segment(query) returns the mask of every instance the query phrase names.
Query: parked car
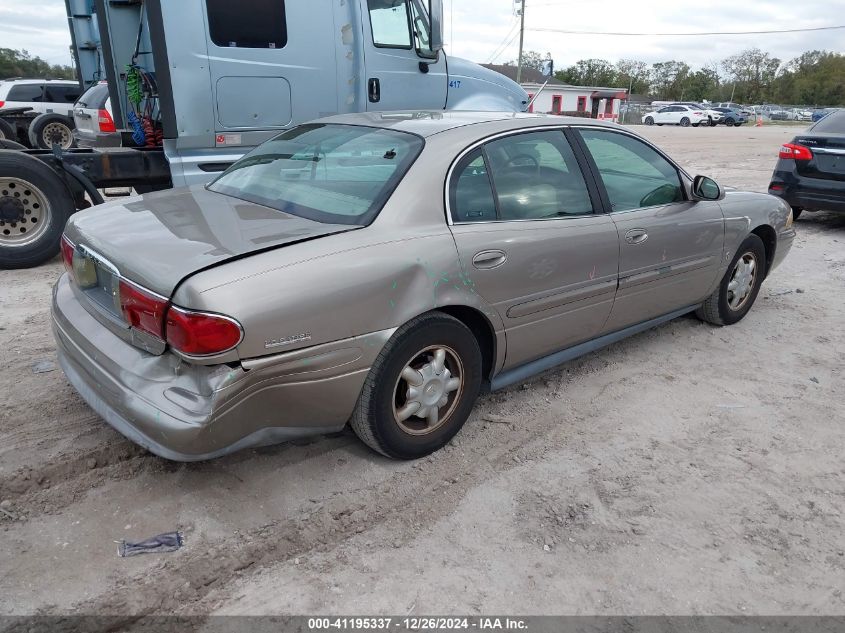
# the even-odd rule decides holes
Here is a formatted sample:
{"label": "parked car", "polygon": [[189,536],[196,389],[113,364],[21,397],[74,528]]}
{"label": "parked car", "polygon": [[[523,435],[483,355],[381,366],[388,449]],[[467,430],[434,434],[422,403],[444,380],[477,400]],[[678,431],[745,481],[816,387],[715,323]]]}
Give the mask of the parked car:
{"label": "parked car", "polygon": [[714,105],[714,109],[726,108],[737,111],[746,116],[746,117],[750,117],[755,114],[754,106],[743,106],[739,104],[732,102],[721,102]]}
{"label": "parked car", "polygon": [[67,271],[54,287],[52,316],[59,361],[68,379],[96,412],[127,437],[163,457],[178,460],[208,459],[247,447],[351,427],[372,448],[393,458],[418,458],[442,447],[462,428],[482,387],[496,390],[690,311],[714,325],[736,324],[750,310],[765,277],[786,257],[794,237],[789,205],[765,194],[725,190],[708,177],[691,177],[654,145],[618,125],[580,118],[523,114],[438,112],[344,114],[287,130],[240,159],[209,185],[158,192],[82,211],[71,217],[61,243]]}
{"label": "parked car", "polygon": [[732,126],[739,126],[747,122],[749,118],[740,112],[740,111],[725,107],[715,107],[714,110],[718,111],[722,116],[719,122],[724,124],[729,127]]}
{"label": "parked car", "polygon": [[679,102],[674,105],[684,105],[703,112],[707,115],[709,121],[701,123],[704,125],[714,126],[722,122],[723,114],[711,106],[702,104],[695,102]]}
{"label": "parked car", "polygon": [[[0,81],[0,109],[27,108],[40,115],[29,122],[28,139],[33,147],[49,148],[54,143],[58,143],[64,150],[73,146],[73,123],[72,108],[80,93],[79,83],[75,81],[34,79],[14,79]],[[10,130],[3,128],[0,132],[8,134]]]}
{"label": "parked car", "polygon": [[686,127],[691,125],[697,127],[702,123],[709,123],[709,117],[703,109],[696,109],[690,106],[684,105],[669,105],[646,113],[642,118],[643,123],[647,125],[651,125],[655,124],[660,125],[668,124]]}
{"label": "parked car", "polygon": [[75,126],[74,136],[78,145],[84,148],[107,147],[121,147],[121,134],[116,128],[112,112],[107,82],[100,82],[91,86],[79,99],[74,105],[73,114]]}
{"label": "parked car", "polygon": [[838,110],[837,108],[825,108],[821,109],[813,110],[811,118],[812,122],[816,122],[820,120],[829,114]]}
{"label": "parked car", "polygon": [[845,110],[838,110],[821,119],[780,149],[779,156],[769,187],[769,193],[785,200],[791,205],[796,218],[804,211],[824,210],[845,212]]}

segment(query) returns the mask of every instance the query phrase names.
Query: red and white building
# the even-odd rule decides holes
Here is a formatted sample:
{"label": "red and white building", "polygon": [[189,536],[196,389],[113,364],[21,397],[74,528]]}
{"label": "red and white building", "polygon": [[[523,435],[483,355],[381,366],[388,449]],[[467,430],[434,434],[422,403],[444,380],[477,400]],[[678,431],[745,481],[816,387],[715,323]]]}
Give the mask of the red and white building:
{"label": "red and white building", "polygon": [[[552,78],[541,92],[540,90],[546,79],[541,73],[533,69],[523,68],[521,85],[532,98],[540,92],[529,111],[538,113],[559,114],[577,112],[589,113],[592,118],[618,121],[620,104],[628,97],[626,89],[621,88],[590,86],[575,86],[562,83]],[[517,66],[486,64],[484,66],[516,81]]]}

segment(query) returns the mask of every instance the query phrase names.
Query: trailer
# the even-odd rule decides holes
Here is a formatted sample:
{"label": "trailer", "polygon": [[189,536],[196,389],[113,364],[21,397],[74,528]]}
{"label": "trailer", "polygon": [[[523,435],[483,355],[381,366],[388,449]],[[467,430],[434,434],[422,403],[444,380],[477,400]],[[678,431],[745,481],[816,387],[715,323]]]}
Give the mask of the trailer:
{"label": "trailer", "polygon": [[122,148],[17,151],[0,149],[0,268],[33,267],[57,255],[64,224],[73,212],[104,201],[98,190],[109,187],[130,187],[140,194],[170,187],[206,183],[255,146],[293,126],[324,116],[349,112],[446,109],[524,111],[529,97],[513,80],[464,59],[447,56],[443,50],[442,0],[243,0],[235,3],[229,0],[65,0],[81,85],[86,88],[104,79],[108,82],[113,120],[128,141]]}

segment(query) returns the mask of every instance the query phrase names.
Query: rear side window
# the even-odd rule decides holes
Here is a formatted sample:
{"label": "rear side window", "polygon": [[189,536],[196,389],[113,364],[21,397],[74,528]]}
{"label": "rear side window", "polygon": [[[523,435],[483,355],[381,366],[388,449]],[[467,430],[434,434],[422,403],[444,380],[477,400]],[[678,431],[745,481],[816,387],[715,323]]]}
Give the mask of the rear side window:
{"label": "rear side window", "polygon": [[663,205],[685,200],[678,170],[653,148],[641,141],[625,134],[601,130],[581,129],[580,133],[598,169],[609,198],[613,212]]}
{"label": "rear side window", "polygon": [[833,112],[824,117],[811,127],[809,131],[815,133],[845,133],[845,110],[838,110],[840,111]]}
{"label": "rear side window", "polygon": [[423,140],[415,135],[391,130],[345,125],[309,124],[287,131],[258,147],[235,163],[207,187],[212,191],[260,204],[290,214],[320,222],[363,226],[369,224],[379,212],[423,147]]}
{"label": "rear side window", "polygon": [[496,205],[486,164],[481,149],[476,149],[463,158],[456,167],[451,181],[450,194],[450,205],[453,221],[460,222],[496,221],[497,217]]}
{"label": "rear side window", "polygon": [[283,48],[287,42],[286,16],[284,0],[206,0],[210,36],[213,43],[220,47],[255,48],[265,48],[272,49]]}
{"label": "rear side window", "polygon": [[44,99],[46,102],[55,103],[72,104],[76,102],[80,95],[80,90],[78,86],[74,86],[45,84]]}
{"label": "rear side window", "polygon": [[8,101],[27,102],[42,102],[43,98],[43,84],[19,84],[13,86],[10,90],[7,99]]}
{"label": "rear side window", "polygon": [[105,103],[109,96],[108,85],[104,83],[99,83],[90,87],[77,101],[76,105],[83,108],[98,109],[104,108]]}

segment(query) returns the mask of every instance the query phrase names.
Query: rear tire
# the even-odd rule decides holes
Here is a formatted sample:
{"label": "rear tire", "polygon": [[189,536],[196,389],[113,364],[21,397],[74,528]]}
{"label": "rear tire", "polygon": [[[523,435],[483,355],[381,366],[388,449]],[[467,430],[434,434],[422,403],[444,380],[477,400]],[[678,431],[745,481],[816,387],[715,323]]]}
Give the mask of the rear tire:
{"label": "rear tire", "polygon": [[[481,387],[482,373],[482,358],[477,339],[463,323],[443,313],[433,312],[418,317],[399,328],[384,347],[371,368],[349,424],[361,440],[376,451],[394,459],[414,459],[423,457],[441,448],[457,434],[469,416]],[[424,417],[417,417],[416,412],[424,413]]]}
{"label": "rear tire", "polygon": [[14,151],[0,151],[0,269],[27,268],[41,264],[58,254],[62,235],[66,221],[75,210],[72,196],[58,175],[43,162],[26,154]]}
{"label": "rear tire", "polygon": [[46,149],[51,149],[54,142],[59,144],[62,149],[70,149],[77,146],[73,135],[74,124],[68,117],[53,113],[46,113],[38,116],[30,123],[28,134],[31,145],[35,148]]}
{"label": "rear tire", "polygon": [[[702,320],[717,325],[731,325],[741,320],[751,308],[756,298],[766,273],[766,254],[763,242],[757,235],[751,234],[742,242],[717,289],[704,302],[696,311],[696,316]],[[748,266],[753,266],[750,272]]]}
{"label": "rear tire", "polygon": [[680,125],[683,127],[687,127],[690,126],[691,120],[687,117],[683,117],[680,121]]}
{"label": "rear tire", "polygon": [[797,220],[800,216],[802,213],[804,209],[801,207],[791,206],[793,216],[793,220]]}
{"label": "rear tire", "polygon": [[14,127],[6,121],[0,118],[0,140],[16,141],[16,136]]}
{"label": "rear tire", "polygon": [[23,150],[27,149],[24,145],[12,140],[0,139],[0,150],[4,149],[9,150]]}

